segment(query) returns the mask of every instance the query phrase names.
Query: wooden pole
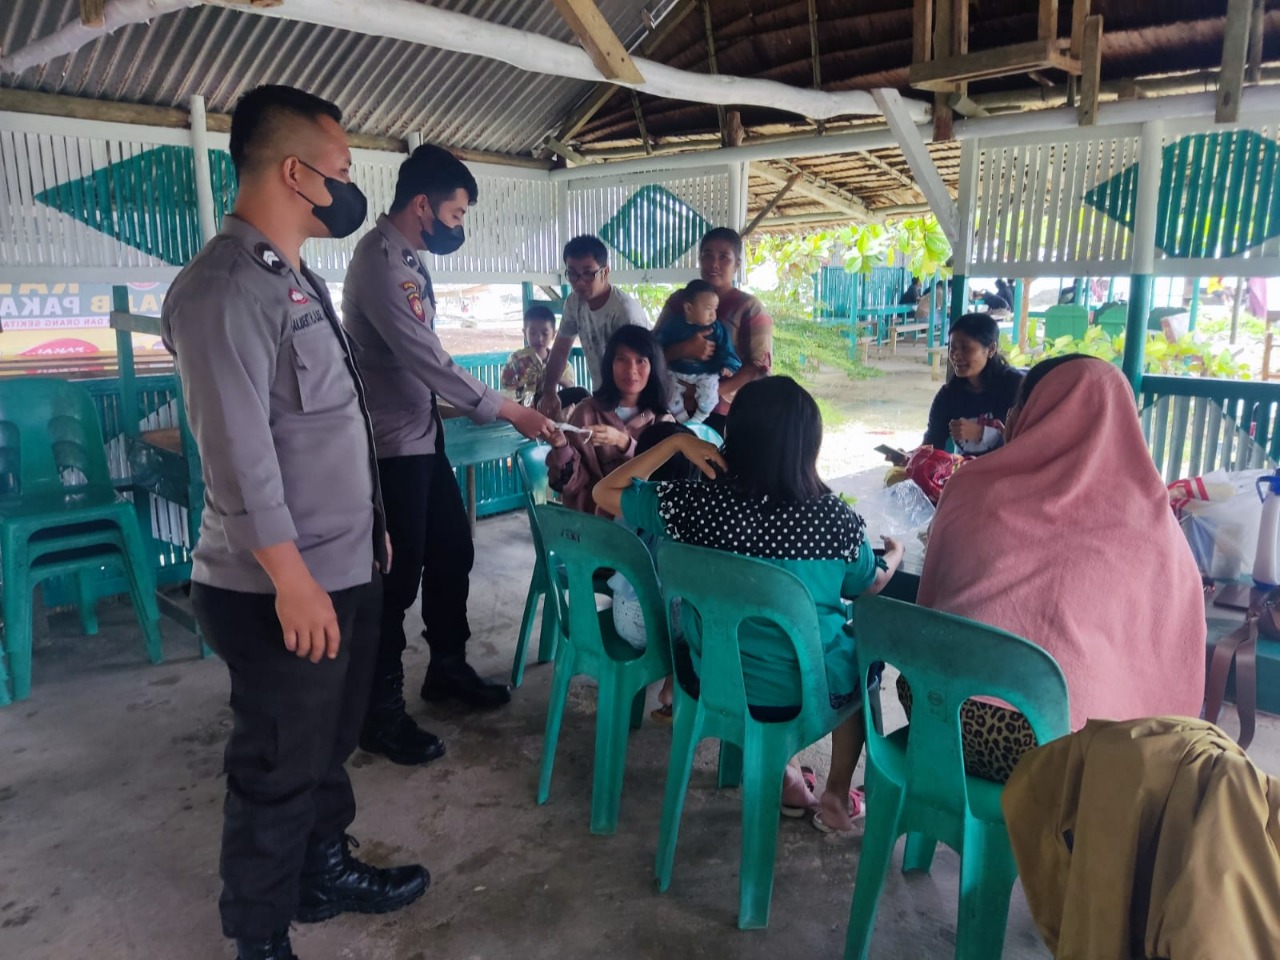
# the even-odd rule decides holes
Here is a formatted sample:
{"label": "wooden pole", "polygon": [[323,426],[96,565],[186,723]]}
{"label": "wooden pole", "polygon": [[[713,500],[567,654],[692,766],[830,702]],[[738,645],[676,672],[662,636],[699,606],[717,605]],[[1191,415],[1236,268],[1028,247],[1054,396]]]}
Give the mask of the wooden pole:
{"label": "wooden pole", "polygon": [[[812,65],[813,81],[812,85],[815,90],[820,90],[822,86],[821,78],[820,49],[818,33],[818,20],[816,0],[808,0],[810,43],[810,50]],[[819,134],[825,133],[826,123],[820,119],[817,123],[817,130]]]}
{"label": "wooden pole", "polygon": [[[709,70],[712,75],[718,75],[712,16],[710,4],[710,0],[702,0]],[[717,105],[717,114],[722,146],[728,146],[728,134],[726,113],[723,105]]]}
{"label": "wooden pole", "polygon": [[1265,0],[1254,0],[1251,22],[1248,62],[1248,82],[1252,84],[1260,83],[1262,76],[1263,45],[1265,22]]}
{"label": "wooden pole", "polygon": [[1234,123],[1238,119],[1244,80],[1251,22],[1253,14],[1253,0],[1228,0],[1226,24],[1224,34],[1221,75],[1214,120],[1219,123]]}
{"label": "wooden pole", "polygon": [[1087,17],[1084,28],[1080,96],[1077,110],[1079,126],[1092,126],[1096,123],[1100,90],[1101,44],[1103,32],[1103,17],[1098,15]]}
{"label": "wooden pole", "polygon": [[646,154],[651,155],[653,151],[653,146],[650,140],[644,118],[638,94],[633,89],[630,93],[634,114],[636,119],[640,137],[645,150]]}

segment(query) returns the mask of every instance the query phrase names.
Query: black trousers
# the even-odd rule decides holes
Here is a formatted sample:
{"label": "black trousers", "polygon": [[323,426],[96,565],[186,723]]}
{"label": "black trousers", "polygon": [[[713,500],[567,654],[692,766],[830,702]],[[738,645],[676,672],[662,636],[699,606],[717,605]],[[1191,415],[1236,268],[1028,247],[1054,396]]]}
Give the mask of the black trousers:
{"label": "black trousers", "polygon": [[401,658],[406,645],[403,618],[421,591],[422,616],[432,659],[441,660],[464,656],[470,633],[467,612],[470,573],[474,562],[474,547],[464,500],[446,454],[439,453],[379,460],[384,505],[393,554],[391,572],[382,578],[384,587],[381,629],[376,670],[380,678],[401,669]]}
{"label": "black trousers", "polygon": [[224,756],[227,779],[221,859],[223,890],[219,903],[224,935],[233,938],[264,939],[288,929],[298,905],[300,875],[308,844],[342,836],[354,819],[357,804],[344,764],[356,746],[367,704],[376,649],[382,585],[376,576],[369,584],[331,593],[341,633],[338,657],[314,663],[291,654],[285,647],[273,595],[240,593],[192,583],[191,600],[205,639],[229,667],[234,724]]}

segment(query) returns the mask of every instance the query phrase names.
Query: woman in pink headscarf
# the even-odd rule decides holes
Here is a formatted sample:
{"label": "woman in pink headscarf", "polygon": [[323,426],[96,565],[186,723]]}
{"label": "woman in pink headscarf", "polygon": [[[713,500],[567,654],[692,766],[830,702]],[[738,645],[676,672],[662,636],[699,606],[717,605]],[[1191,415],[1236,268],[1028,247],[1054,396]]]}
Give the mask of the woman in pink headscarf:
{"label": "woman in pink headscarf", "polygon": [[[1006,446],[957,470],[944,489],[933,526],[918,597],[922,605],[998,627],[1040,645],[1056,659],[1067,679],[1073,731],[1092,719],[1125,720],[1160,715],[1198,716],[1203,699],[1206,629],[1200,574],[1169,506],[1166,489],[1147,451],[1129,384],[1115,366],[1092,357],[1070,356],[1044,361],[1028,372],[1008,420]],[[1023,715],[1000,704],[970,699],[961,713],[967,767],[970,773],[1003,782],[1035,740]],[[899,691],[907,705],[910,692],[900,680]]]}

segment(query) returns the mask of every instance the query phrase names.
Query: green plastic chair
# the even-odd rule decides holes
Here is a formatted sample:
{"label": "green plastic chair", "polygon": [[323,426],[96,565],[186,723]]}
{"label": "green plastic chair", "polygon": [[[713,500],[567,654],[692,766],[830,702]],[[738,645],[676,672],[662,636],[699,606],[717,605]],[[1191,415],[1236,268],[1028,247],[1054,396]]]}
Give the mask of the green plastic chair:
{"label": "green plastic chair", "polygon": [[909,679],[914,700],[910,724],[886,736],[868,728],[866,778],[868,811],[850,915],[844,960],[866,960],[881,892],[898,836],[908,834],[902,869],[928,871],[937,841],[945,843],[962,856],[955,957],[970,960],[998,959],[1003,948],[1010,893],[1017,873],[1000,806],[1003,784],[965,775],[959,713],[963,701],[975,695],[993,696],[1012,704],[1027,717],[1040,745],[1070,733],[1066,680],[1054,659],[1040,647],[1008,633],[955,616],[880,597],[861,599],[855,606],[858,662],[863,671],[877,660],[893,664]]}
{"label": "green plastic chair", "polygon": [[711,427],[703,423],[689,423],[684,425],[700,439],[713,444],[718,447],[723,446],[724,441],[720,434]]}
{"label": "green plastic chair", "polygon": [[[556,650],[537,799],[540,805],[548,800],[558,738],[571,678],[584,673],[597,679],[598,695],[591,821],[592,834],[616,833],[625,766],[628,729],[641,726],[647,686],[671,674],[670,646],[667,635],[667,618],[650,555],[642,541],[622,525],[596,516],[549,504],[533,508],[543,538],[543,556],[549,570],[556,561],[563,564],[566,579],[549,578],[562,632]],[[637,650],[615,633],[611,609],[597,610],[596,597],[601,587],[594,574],[606,566],[624,576],[636,590],[641,605],[648,642],[644,651]]]}
{"label": "green plastic chair", "polygon": [[[839,711],[832,709],[815,606],[807,587],[791,573],[765,562],[725,552],[665,541],[658,546],[658,570],[667,604],[681,597],[686,625],[694,611],[700,620],[701,658],[697,696],[689,692],[679,670],[675,687],[673,735],[655,870],[661,892],[670,885],[681,817],[698,743],[709,736],[721,739],[719,786],[743,782],[743,809],[738,926],[743,929],[763,928],[768,925],[784,769],[792,756],[835,729],[858,709],[857,703]],[[800,713],[790,721],[763,723],[750,716],[743,678],[738,633],[741,624],[752,617],[771,622],[782,628],[794,643],[802,684]]]}
{"label": "green plastic chair", "polygon": [[548,596],[550,585],[542,538],[534,508],[549,501],[548,469],[545,462],[550,451],[549,446],[531,442],[517,449],[515,458],[517,470],[526,492],[526,510],[535,552],[535,560],[523,614],[512,668],[511,681],[513,687],[519,687],[523,680],[528,647],[539,600],[543,601],[543,608],[537,662],[546,663],[554,659],[559,629],[554,600]]}
{"label": "green plastic chair", "polygon": [[1098,309],[1095,314],[1095,324],[1113,338],[1126,332],[1128,307],[1123,303],[1109,303]]}
{"label": "green plastic chair", "polygon": [[1068,336],[1075,340],[1083,339],[1087,331],[1089,320],[1089,312],[1085,307],[1072,305],[1054,305],[1044,311],[1044,340],[1049,343],[1063,336]]}
{"label": "green plastic chair", "polygon": [[32,651],[32,592],[38,584],[53,577],[70,576],[77,580],[82,626],[87,634],[96,632],[91,581],[105,565],[122,564],[128,577],[132,601],[144,633],[148,658],[155,664],[163,659],[153,573],[133,506],[118,499],[109,474],[98,416],[89,392],[74,384],[52,378],[23,378],[0,381],[0,524],[0,560],[3,570],[4,645],[6,657],[0,660],[0,705],[27,698],[30,692]]}

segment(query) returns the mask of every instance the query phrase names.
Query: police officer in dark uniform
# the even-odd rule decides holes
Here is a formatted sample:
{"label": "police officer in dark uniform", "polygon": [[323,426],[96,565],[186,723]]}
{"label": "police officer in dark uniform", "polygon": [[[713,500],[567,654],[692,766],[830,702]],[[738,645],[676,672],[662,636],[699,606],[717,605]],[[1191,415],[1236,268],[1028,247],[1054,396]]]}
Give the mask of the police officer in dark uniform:
{"label": "police officer in dark uniform", "polygon": [[321,921],[346,911],[384,913],[417,900],[430,883],[423,866],[376,869],[352,857],[347,829],[355,817],[355,799],[344,765],[357,742],[377,651],[382,572],[391,566],[364,387],[323,281],[301,263],[300,247],[307,238],[349,236],[365,219],[366,199],[349,178],[350,157],[337,106],[294,88],[267,85],[244,95],[233,113],[230,147],[240,186],[233,214],[175,281],[163,307],[163,333],[180,373],[189,420],[200,452],[206,493],[200,535],[193,557],[192,603],[207,641],[229,666],[234,724],[226,751],[227,788],[221,856],[223,932],[235,940],[240,960],[292,960],[289,923]]}
{"label": "police officer in dark uniform", "polygon": [[475,555],[468,518],[445,448],[437,395],[477,423],[507,419],[527,438],[548,437],[555,425],[538,411],[519,405],[471,376],[455,364],[434,332],[435,300],[431,279],[416,251],[421,247],[441,256],[453,252],[464,242],[463,217],[477,198],[477,182],[463,163],[441,147],[423,145],[401,164],[392,208],[356,246],[343,286],[343,320],[366,376],[390,539],[397,563],[385,577],[380,644],[368,714],[359,745],[401,764],[423,764],[443,755],[445,745],[406,716],[403,694],[404,615],[421,590],[423,622],[431,659],[420,694],[429,701],[456,700],[473,708],[492,708],[510,702],[508,687],[481,679],[467,661],[469,577]]}

